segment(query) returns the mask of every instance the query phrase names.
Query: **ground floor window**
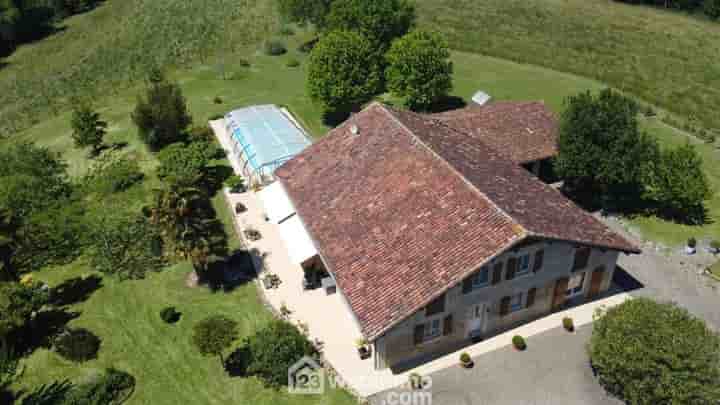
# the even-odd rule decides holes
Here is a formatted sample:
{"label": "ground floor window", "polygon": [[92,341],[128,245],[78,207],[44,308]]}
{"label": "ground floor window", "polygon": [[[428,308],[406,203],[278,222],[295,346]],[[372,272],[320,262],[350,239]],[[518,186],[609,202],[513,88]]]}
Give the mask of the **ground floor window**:
{"label": "ground floor window", "polygon": [[566,297],[570,298],[577,295],[581,293],[583,289],[586,276],[586,272],[579,273],[573,274],[568,283],[568,288],[566,291]]}
{"label": "ground floor window", "polygon": [[514,312],[519,310],[523,308],[523,293],[519,293],[514,295],[510,297],[510,312]]}
{"label": "ground floor window", "polygon": [[424,331],[423,340],[428,341],[440,336],[441,334],[441,319],[436,319],[429,322],[424,325]]}

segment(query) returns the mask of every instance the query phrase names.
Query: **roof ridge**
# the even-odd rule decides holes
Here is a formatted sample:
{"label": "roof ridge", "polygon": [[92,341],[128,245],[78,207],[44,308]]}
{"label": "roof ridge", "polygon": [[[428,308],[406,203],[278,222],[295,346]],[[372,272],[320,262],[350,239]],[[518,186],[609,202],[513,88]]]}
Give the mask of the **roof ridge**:
{"label": "roof ridge", "polygon": [[[529,179],[546,189],[559,195],[570,204],[578,209],[583,210],[575,204],[576,203],[566,197],[557,189],[548,185],[535,176],[528,176]],[[420,114],[412,113],[415,115],[424,119],[430,120],[444,127],[449,130],[469,137],[470,135],[458,129],[446,124],[444,121],[431,117],[424,117]],[[545,239],[558,239],[549,235],[531,230],[520,224],[521,227],[527,232],[529,237],[539,237]],[[597,223],[607,228],[612,231],[609,227],[593,215],[587,213],[587,216]],[[502,154],[489,145],[488,145],[480,139],[476,139],[477,142],[481,143],[491,150],[496,153]],[[617,248],[605,245],[594,244],[594,246],[605,248]],[[619,237],[632,244],[624,235],[617,234]],[[527,104],[541,103],[544,104],[544,101],[532,101]],[[579,242],[577,241],[565,239],[565,241],[574,242]],[[492,202],[493,199],[487,198]],[[501,208],[500,210],[504,212]]]}
{"label": "roof ridge", "polygon": [[[467,185],[484,199],[494,208],[508,219],[513,225],[514,231],[518,230],[515,227],[519,228],[520,236],[524,237],[531,233],[512,216],[502,209],[488,196],[483,192],[474,184],[465,177],[456,167],[451,164],[422,140],[418,137],[397,117],[390,111],[401,112],[390,107],[379,103],[383,110],[414,139],[433,155],[451,169],[454,174],[463,180]],[[463,132],[455,130],[437,120],[409,111],[401,111],[404,113],[409,114],[423,121],[429,121],[467,136],[467,134]]]}

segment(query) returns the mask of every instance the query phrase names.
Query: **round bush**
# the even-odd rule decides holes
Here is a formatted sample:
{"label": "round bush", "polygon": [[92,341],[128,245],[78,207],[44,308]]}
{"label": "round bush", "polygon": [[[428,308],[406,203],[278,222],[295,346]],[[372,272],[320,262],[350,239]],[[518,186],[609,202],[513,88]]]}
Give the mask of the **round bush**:
{"label": "round bush", "polygon": [[563,318],[562,322],[564,329],[570,332],[574,331],[574,324],[573,319],[569,317],[564,317],[566,318]]}
{"label": "round bush", "polygon": [[300,66],[300,61],[294,58],[293,58],[289,60],[288,60],[286,64],[287,67],[291,67],[291,68]]}
{"label": "round bush", "polygon": [[55,350],[63,357],[71,361],[78,362],[84,362],[96,358],[100,347],[101,342],[100,338],[95,335],[87,329],[79,328],[77,329],[67,329],[56,337],[54,341]]}
{"label": "round bush", "polygon": [[316,354],[315,349],[303,334],[293,325],[285,321],[275,320],[267,326],[248,338],[245,345],[247,352],[237,354],[238,360],[237,364],[241,365],[245,372],[249,375],[257,376],[270,386],[279,386],[287,384],[287,370],[304,356]]}
{"label": "round bush", "polygon": [[521,351],[526,349],[526,344],[525,340],[522,336],[516,335],[512,338],[512,343],[514,347],[518,350],[522,350]]}
{"label": "round bush", "polygon": [[657,303],[645,297],[628,301],[609,310],[595,321],[589,347],[590,360],[600,382],[607,391],[632,404],[711,404],[720,402],[720,337],[707,328],[703,321],[692,316],[686,310],[671,304]]}
{"label": "round bush", "polygon": [[180,317],[181,317],[181,313],[177,311],[175,307],[168,307],[164,309],[160,312],[160,316],[163,321],[169,324],[175,323],[175,322],[179,321]]}
{"label": "round bush", "polygon": [[268,55],[274,56],[281,55],[287,52],[287,50],[283,42],[278,40],[267,40],[264,45],[264,52]]}

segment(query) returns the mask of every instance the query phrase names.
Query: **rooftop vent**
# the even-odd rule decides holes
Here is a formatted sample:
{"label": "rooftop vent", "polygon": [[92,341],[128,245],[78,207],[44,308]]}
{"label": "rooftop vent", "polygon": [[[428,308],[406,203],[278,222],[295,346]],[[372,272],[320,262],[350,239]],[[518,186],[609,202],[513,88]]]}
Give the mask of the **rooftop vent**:
{"label": "rooftop vent", "polygon": [[352,135],[357,135],[359,134],[359,130],[358,126],[353,124],[353,125],[350,126],[350,131]]}

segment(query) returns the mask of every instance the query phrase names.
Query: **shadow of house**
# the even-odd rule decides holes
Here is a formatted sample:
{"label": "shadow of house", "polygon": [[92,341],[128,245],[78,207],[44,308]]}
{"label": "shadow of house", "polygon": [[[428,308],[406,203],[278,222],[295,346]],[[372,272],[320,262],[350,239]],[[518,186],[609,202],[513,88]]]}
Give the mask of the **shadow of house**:
{"label": "shadow of house", "polygon": [[438,113],[463,108],[467,106],[466,102],[463,98],[455,96],[444,96],[430,107],[429,113]]}

